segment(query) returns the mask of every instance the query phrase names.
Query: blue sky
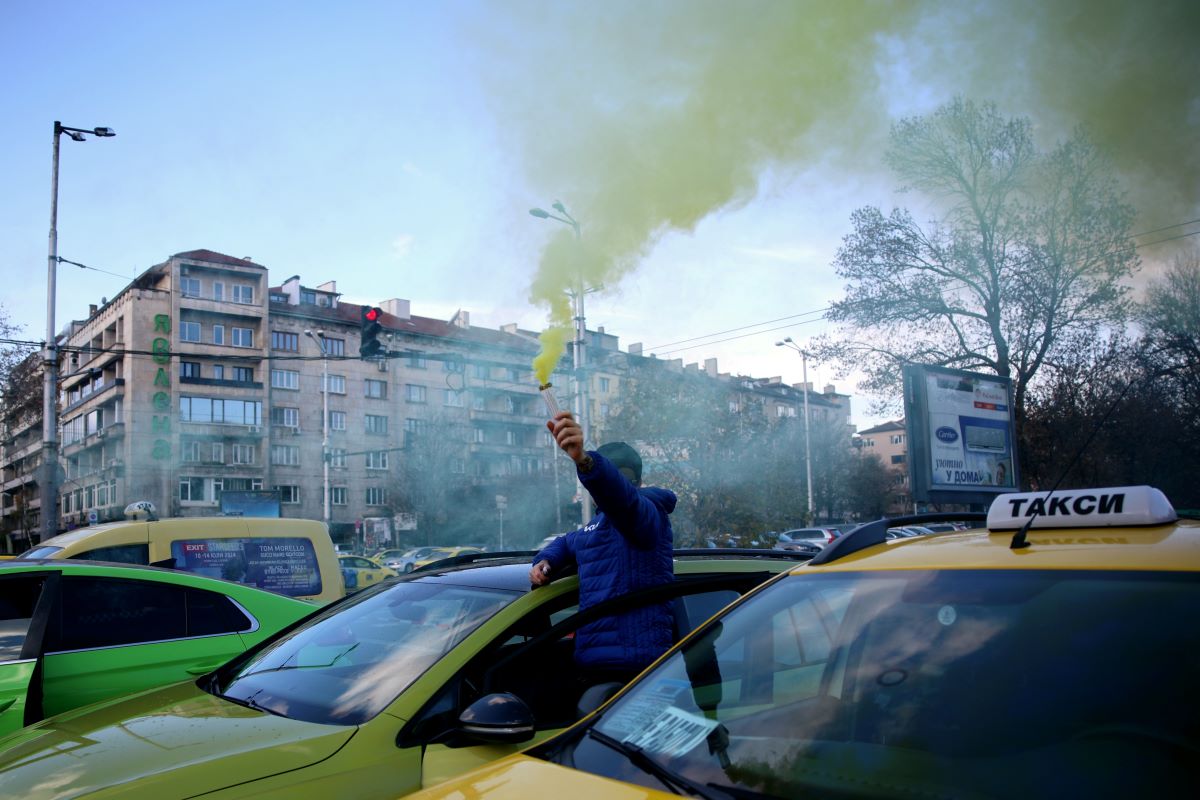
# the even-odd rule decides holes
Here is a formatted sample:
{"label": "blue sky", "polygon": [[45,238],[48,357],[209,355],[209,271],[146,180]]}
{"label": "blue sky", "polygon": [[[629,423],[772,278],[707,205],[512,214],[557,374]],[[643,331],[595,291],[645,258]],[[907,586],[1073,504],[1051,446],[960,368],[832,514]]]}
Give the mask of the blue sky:
{"label": "blue sky", "polygon": [[[204,247],[267,265],[277,283],[296,273],[311,286],[334,278],[347,301],[409,298],[415,314],[444,318],[467,308],[475,325],[542,327],[548,309],[530,299],[530,286],[561,226],[528,216],[527,209],[560,199],[579,214],[584,231],[616,231],[612,219],[593,225],[613,204],[593,185],[626,165],[600,163],[605,148],[660,136],[656,114],[687,102],[692,88],[722,74],[719,66],[752,61],[761,27],[746,30],[750,49],[738,50],[690,4],[483,2],[105,2],[7,0],[0,8],[0,102],[6,126],[0,202],[0,302],[29,339],[43,338],[52,124],[113,127],[117,138],[62,143],[58,253],[106,272],[60,266],[57,311],[59,325],[121,289],[133,275],[177,252]],[[888,17],[864,21],[861,41],[878,49],[859,63],[796,60],[796,80],[813,98],[813,109],[795,120],[804,142],[748,138],[765,156],[731,160],[729,191],[646,223],[643,237],[620,252],[621,266],[588,301],[588,323],[688,363],[716,356],[723,371],[800,381],[800,358],[773,343],[788,334],[801,343],[824,328],[799,313],[820,309],[842,293],[830,264],[854,207],[902,203],[887,180],[876,146],[895,115],[927,111],[962,87],[957,71],[927,70],[929,53],[890,30]],[[829,365],[810,364],[810,380],[852,389]],[[839,113],[856,117],[823,116],[818,106],[850,91],[863,88]],[[761,71],[734,82],[731,95],[752,94],[765,82]],[[877,421],[856,396],[854,420],[864,427]],[[617,120],[611,139],[597,132]]]}

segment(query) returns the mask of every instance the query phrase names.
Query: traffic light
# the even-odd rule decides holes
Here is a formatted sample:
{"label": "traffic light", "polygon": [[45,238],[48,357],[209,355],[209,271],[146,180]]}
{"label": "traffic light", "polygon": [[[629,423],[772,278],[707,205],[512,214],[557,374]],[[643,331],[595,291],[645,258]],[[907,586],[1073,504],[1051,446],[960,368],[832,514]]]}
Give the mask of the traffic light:
{"label": "traffic light", "polygon": [[383,312],[381,308],[362,306],[360,313],[360,358],[367,358],[376,357],[384,351],[383,344],[377,339],[382,329],[381,320]]}

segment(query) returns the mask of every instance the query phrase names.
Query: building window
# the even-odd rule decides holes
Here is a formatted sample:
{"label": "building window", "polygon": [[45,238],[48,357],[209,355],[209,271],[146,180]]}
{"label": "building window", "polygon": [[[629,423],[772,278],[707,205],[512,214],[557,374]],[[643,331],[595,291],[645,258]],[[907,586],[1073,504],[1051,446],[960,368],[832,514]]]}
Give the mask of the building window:
{"label": "building window", "polygon": [[249,328],[234,327],[232,330],[232,346],[239,347],[252,348],[254,345],[253,334],[253,330]]}
{"label": "building window", "polygon": [[507,445],[513,446],[517,444],[517,435],[515,430],[509,429],[505,431],[505,441]]}
{"label": "building window", "polygon": [[271,409],[271,423],[285,427],[294,428],[299,428],[299,408],[291,407],[276,407]]}
{"label": "building window", "polygon": [[366,491],[366,504],[369,506],[382,506],[387,504],[387,495],[386,490],[382,487],[369,487]]}
{"label": "building window", "polygon": [[314,291],[308,290],[302,290],[300,293],[300,304],[305,305],[316,305],[316,295]]}
{"label": "building window", "polygon": [[329,463],[332,468],[346,468],[346,454],[347,452],[345,448],[331,448],[329,451]]}
{"label": "building window", "polygon": [[199,441],[184,441],[181,446],[181,455],[183,463],[195,463],[201,461],[201,445]]}
{"label": "building window", "polygon": [[232,449],[233,465],[251,465],[255,463],[256,459],[256,446],[248,444],[233,444]]}
{"label": "building window", "polygon": [[345,356],[345,339],[327,337],[324,339],[325,345],[325,354],[331,356]]}
{"label": "building window", "polygon": [[901,464],[905,463],[905,454],[896,454],[891,456],[891,464]]}
{"label": "building window", "polygon": [[180,362],[180,378],[199,378],[201,374],[200,364],[197,362]]}
{"label": "building window", "polygon": [[276,350],[298,352],[299,346],[299,335],[295,333],[291,333],[278,331],[271,331],[271,349]]}
{"label": "building window", "polygon": [[181,396],[180,401],[180,419],[185,422],[222,423],[253,425],[261,425],[261,403],[257,401],[246,401],[216,398]]}
{"label": "building window", "polygon": [[485,434],[483,428],[479,427],[475,427],[472,431],[472,439],[474,443],[484,443],[486,440]]}
{"label": "building window", "polygon": [[299,390],[299,372],[294,370],[272,369],[270,372],[272,388],[292,390]]}
{"label": "building window", "polygon": [[212,327],[212,344],[217,345],[223,345],[225,342],[225,329],[224,325],[217,324]]}
{"label": "building window", "polygon": [[348,503],[348,491],[347,487],[330,487],[330,501],[331,505],[340,506],[346,506]]}
{"label": "building window", "polygon": [[216,504],[223,487],[223,481],[219,478],[181,477],[179,484],[179,498],[182,503],[199,504]]}
{"label": "building window", "polygon": [[381,399],[386,399],[387,395],[387,383],[381,380],[365,379],[365,395],[368,398]]}
{"label": "building window", "polygon": [[895,434],[890,437],[890,443],[896,445],[904,443],[904,434]]}
{"label": "building window", "polygon": [[381,415],[371,415],[369,414],[365,416],[365,430],[367,434],[383,435],[387,435],[388,423],[388,417]]}
{"label": "building window", "polygon": [[483,394],[474,394],[472,397],[472,409],[476,411],[485,411],[487,407],[486,398]]}
{"label": "building window", "polygon": [[606,377],[599,377],[599,389],[601,393],[608,393],[610,390],[610,379]]}
{"label": "building window", "polygon": [[389,453],[386,451],[371,451],[366,453],[366,469],[371,470],[384,470],[388,469],[388,459]]}
{"label": "building window", "polygon": [[450,465],[450,470],[452,474],[465,474],[466,470],[466,463],[464,458],[451,458]]}
{"label": "building window", "polygon": [[474,377],[485,380],[490,379],[490,367],[487,365],[480,365],[478,364],[474,366]]}
{"label": "building window", "polygon": [[231,288],[231,299],[234,303],[245,304],[249,305],[254,304],[254,287],[250,285],[235,284]]}
{"label": "building window", "polygon": [[218,364],[212,366],[213,379],[218,380],[224,380],[225,376],[225,366]]}
{"label": "building window", "polygon": [[233,367],[233,380],[240,382],[253,382],[254,378],[254,370],[250,367]]}
{"label": "building window", "polygon": [[346,431],[347,416],[345,411],[329,411],[329,429],[335,431]]}
{"label": "building window", "polygon": [[445,406],[462,408],[465,404],[466,391],[460,390],[446,389],[445,392],[445,398],[444,402]]}
{"label": "building window", "polygon": [[224,444],[221,442],[211,442],[209,450],[209,460],[215,464],[225,464],[224,449]]}
{"label": "building window", "polygon": [[299,446],[285,445],[272,445],[270,453],[271,461],[271,465],[290,466],[298,466],[300,462]]}
{"label": "building window", "polygon": [[408,356],[408,367],[414,369],[427,369],[427,362],[423,353],[419,352],[415,352]]}
{"label": "building window", "polygon": [[521,369],[510,367],[506,369],[507,379],[512,382],[521,382]]}
{"label": "building window", "polygon": [[224,298],[224,283],[219,281],[214,281],[213,286],[213,300],[218,301],[222,301]]}
{"label": "building window", "polygon": [[197,298],[201,297],[201,284],[199,279],[191,277],[182,277],[180,282],[183,297]]}
{"label": "building window", "polygon": [[445,372],[454,373],[461,373],[465,372],[465,364],[459,360],[447,360],[443,362]]}
{"label": "building window", "polygon": [[328,392],[334,394],[339,394],[344,395],[346,392],[346,381],[345,376],[339,375],[328,375]]}
{"label": "building window", "polygon": [[280,494],[280,499],[282,504],[300,504],[300,487],[297,485],[277,485],[274,487]]}
{"label": "building window", "polygon": [[201,327],[199,322],[181,322],[179,329],[180,342],[192,342],[199,343],[201,339]]}
{"label": "building window", "polygon": [[426,403],[426,387],[422,385],[406,384],[406,400],[411,403]]}

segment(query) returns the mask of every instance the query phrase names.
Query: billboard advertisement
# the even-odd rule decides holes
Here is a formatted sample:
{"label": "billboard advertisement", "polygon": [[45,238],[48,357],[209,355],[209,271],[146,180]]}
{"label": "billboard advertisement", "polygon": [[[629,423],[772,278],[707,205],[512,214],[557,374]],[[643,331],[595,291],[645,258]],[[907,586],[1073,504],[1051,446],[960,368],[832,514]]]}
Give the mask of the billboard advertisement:
{"label": "billboard advertisement", "polygon": [[913,498],[919,502],[988,503],[998,493],[1017,490],[1019,478],[1015,456],[1015,432],[1011,398],[1011,380],[995,376],[928,366],[910,365],[904,369],[906,419]]}

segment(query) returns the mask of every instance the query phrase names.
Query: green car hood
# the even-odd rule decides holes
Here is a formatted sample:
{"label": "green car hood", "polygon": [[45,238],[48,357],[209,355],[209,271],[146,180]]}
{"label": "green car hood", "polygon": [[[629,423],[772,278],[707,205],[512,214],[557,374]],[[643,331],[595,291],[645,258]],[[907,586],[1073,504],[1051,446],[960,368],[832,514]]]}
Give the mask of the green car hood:
{"label": "green car hood", "polygon": [[310,765],[331,756],[351,738],[358,728],[296,721],[249,709],[204,693],[189,681],[137,695],[61,714],[0,739],[0,794],[31,800],[58,800],[75,796],[139,798],[189,797]]}

